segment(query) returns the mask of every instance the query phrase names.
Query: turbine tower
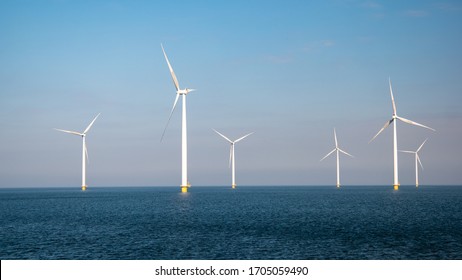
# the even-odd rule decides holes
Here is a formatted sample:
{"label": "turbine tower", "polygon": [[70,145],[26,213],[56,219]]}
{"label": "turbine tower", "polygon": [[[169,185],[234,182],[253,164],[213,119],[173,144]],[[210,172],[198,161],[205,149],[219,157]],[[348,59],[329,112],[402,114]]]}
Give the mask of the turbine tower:
{"label": "turbine tower", "polygon": [[229,164],[232,169],[232,189],[234,189],[236,188],[235,177],[235,158],[234,147],[235,143],[236,143],[242,140],[250,135],[254,133],[254,132],[247,134],[246,135],[241,137],[236,140],[233,141],[221,133],[214,129],[213,128],[214,131],[230,143],[230,153]]}
{"label": "turbine tower", "polygon": [[54,128],[56,130],[67,133],[77,135],[82,137],[82,187],[82,191],[85,191],[87,187],[86,182],[86,160],[88,160],[88,155],[85,138],[86,138],[86,135],[100,114],[100,112],[92,121],[82,133],[78,132],[59,129]]}
{"label": "turbine tower", "polygon": [[428,139],[426,139],[416,151],[410,151],[400,150],[400,152],[415,154],[415,165],[416,187],[420,186],[419,185],[418,174],[418,164],[420,164],[420,165],[423,170],[423,166],[420,160],[420,158],[418,154],[419,151],[421,150],[425,143]]}
{"label": "turbine tower", "polygon": [[339,156],[339,152],[340,152],[351,157],[353,157],[352,155],[344,151],[338,147],[338,143],[336,133],[335,127],[334,129],[334,134],[335,144],[335,148],[320,160],[321,161],[328,157],[330,155],[334,152],[336,152],[336,156],[337,172],[337,188],[341,187],[340,186],[340,173]]}
{"label": "turbine tower", "polygon": [[180,89],[179,83],[171,65],[161,43],[161,47],[168,66],[170,71],[171,76],[176,90],[176,97],[171,111],[166,125],[163,132],[161,139],[162,142],[165,132],[177,103],[181,94],[182,97],[182,134],[182,169],[181,192],[187,192],[190,185],[187,178],[187,134],[186,111],[186,95],[190,92],[194,91],[194,89],[184,88],[186,89]]}
{"label": "turbine tower", "polygon": [[399,189],[398,169],[398,165],[397,132],[397,120],[399,120],[412,125],[418,126],[429,129],[435,131],[434,129],[424,125],[415,122],[404,118],[397,115],[397,112],[393,94],[392,92],[391,79],[389,79],[389,85],[392,104],[393,112],[391,120],[387,121],[377,134],[369,141],[369,143],[373,141],[382,131],[392,123],[394,123],[393,132],[393,153],[394,173],[393,186],[395,191]]}

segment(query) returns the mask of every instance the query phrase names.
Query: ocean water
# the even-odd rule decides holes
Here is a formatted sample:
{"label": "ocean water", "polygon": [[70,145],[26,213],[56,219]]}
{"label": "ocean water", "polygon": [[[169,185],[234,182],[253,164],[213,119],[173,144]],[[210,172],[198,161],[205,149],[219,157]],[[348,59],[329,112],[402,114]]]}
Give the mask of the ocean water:
{"label": "ocean water", "polygon": [[234,190],[227,187],[192,187],[189,193],[183,194],[175,187],[131,187],[107,188],[95,187],[83,192],[78,188],[0,189],[0,259],[244,259],[462,259],[462,186],[422,186],[417,189],[410,186],[401,186],[399,191],[393,191],[391,186],[344,186],[339,189],[330,186],[308,187],[295,186],[251,187],[240,186]]}

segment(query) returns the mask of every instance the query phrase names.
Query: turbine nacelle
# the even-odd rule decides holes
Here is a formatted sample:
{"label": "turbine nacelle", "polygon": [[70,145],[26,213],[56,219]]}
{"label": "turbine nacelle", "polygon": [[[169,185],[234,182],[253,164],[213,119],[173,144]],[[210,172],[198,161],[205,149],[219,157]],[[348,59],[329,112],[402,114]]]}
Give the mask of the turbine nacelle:
{"label": "turbine nacelle", "polygon": [[338,144],[336,132],[334,127],[334,134],[335,144],[335,148],[320,160],[321,161],[322,161],[330,155],[335,152],[338,151],[342,153],[351,157],[355,157],[350,154],[346,152],[341,149],[340,149]]}
{"label": "turbine nacelle", "polygon": [[179,90],[178,89],[177,94],[180,95],[186,95],[190,92],[196,91],[195,89],[191,89],[185,88],[187,89]]}
{"label": "turbine nacelle", "polygon": [[99,113],[92,121],[83,132],[79,132],[66,130],[60,129],[55,128],[55,130],[63,132],[70,134],[79,135],[77,136],[85,137],[87,133],[90,129],[94,123],[101,113]]}
{"label": "turbine nacelle", "polygon": [[385,124],[379,131],[369,142],[369,143],[373,141],[378,135],[394,121],[399,120],[406,123],[413,125],[422,127],[430,130],[435,131],[435,129],[407,119],[399,116],[397,115],[397,111],[395,102],[392,90],[391,81],[389,78],[390,97],[391,95],[392,106],[393,110],[392,119],[386,122]]}

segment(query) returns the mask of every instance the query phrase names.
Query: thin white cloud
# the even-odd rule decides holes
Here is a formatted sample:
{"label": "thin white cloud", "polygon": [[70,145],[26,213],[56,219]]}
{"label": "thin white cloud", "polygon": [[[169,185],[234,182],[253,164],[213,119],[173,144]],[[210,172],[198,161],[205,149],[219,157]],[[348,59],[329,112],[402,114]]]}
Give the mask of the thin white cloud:
{"label": "thin white cloud", "polygon": [[383,7],[382,4],[381,4],[376,1],[368,1],[364,2],[360,5],[363,7],[371,9],[381,9]]}
{"label": "thin white cloud", "polygon": [[284,64],[292,62],[293,60],[292,56],[288,55],[267,55],[266,57],[265,55],[265,60],[271,63],[278,64]]}
{"label": "thin white cloud", "polygon": [[372,42],[374,39],[374,37],[370,36],[361,36],[357,38],[358,42],[361,43],[366,44]]}
{"label": "thin white cloud", "polygon": [[[299,51],[293,52],[289,52],[286,54],[269,54],[264,56],[263,59],[268,62],[270,63],[277,64],[283,64],[292,63],[294,60],[294,55],[297,55],[295,54],[301,50],[298,50]],[[333,47],[336,44],[334,40],[328,39],[323,39],[325,40],[321,40],[313,41],[308,43],[301,49],[302,52],[309,52],[317,50],[325,49]]]}
{"label": "thin white cloud", "polygon": [[303,51],[307,52],[312,51],[318,49],[325,48],[329,48],[335,46],[335,41],[330,39],[324,39],[326,40],[322,40],[314,41],[309,43],[304,46]]}
{"label": "thin white cloud", "polygon": [[440,10],[448,12],[457,12],[462,11],[462,5],[461,3],[447,2],[440,2],[435,4],[435,7]]}
{"label": "thin white cloud", "polygon": [[335,42],[332,40],[322,40],[321,43],[324,47],[331,47],[335,45]]}
{"label": "thin white cloud", "polygon": [[422,10],[409,10],[405,12],[405,14],[406,16],[411,17],[419,18],[428,16],[430,14],[426,11]]}
{"label": "thin white cloud", "polygon": [[360,7],[366,10],[366,11],[371,14],[369,16],[373,19],[377,20],[381,20],[385,18],[384,8],[382,4],[377,1],[364,1],[366,2],[361,2],[361,4],[359,4]]}

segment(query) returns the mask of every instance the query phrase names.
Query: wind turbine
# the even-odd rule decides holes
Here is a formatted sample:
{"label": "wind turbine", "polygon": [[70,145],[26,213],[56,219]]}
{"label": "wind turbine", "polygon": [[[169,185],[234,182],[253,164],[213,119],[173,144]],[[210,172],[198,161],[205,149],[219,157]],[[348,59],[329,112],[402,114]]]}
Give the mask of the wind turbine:
{"label": "wind turbine", "polygon": [[235,143],[236,143],[242,140],[250,135],[254,133],[254,132],[247,134],[233,141],[221,133],[214,129],[213,128],[214,131],[230,143],[230,153],[229,164],[232,169],[232,189],[234,189],[236,188],[235,177],[235,158],[234,147]]}
{"label": "wind turbine", "polygon": [[334,129],[334,134],[335,144],[335,148],[320,160],[321,161],[328,157],[330,155],[334,152],[336,152],[337,159],[337,188],[341,187],[340,186],[340,175],[339,156],[339,152],[340,152],[351,157],[353,157],[352,155],[344,151],[338,147],[338,143],[336,133],[335,127]]}
{"label": "wind turbine", "polygon": [[85,138],[86,138],[86,135],[100,114],[100,112],[92,121],[83,132],[78,132],[59,129],[54,128],[56,130],[67,133],[77,135],[82,137],[82,190],[85,191],[87,187],[86,182],[86,160],[88,160],[88,155]]}
{"label": "wind turbine", "polygon": [[392,104],[393,110],[392,119],[386,122],[379,132],[369,141],[369,143],[373,141],[382,131],[392,123],[394,123],[393,132],[393,147],[394,169],[394,180],[393,182],[394,190],[398,190],[399,186],[398,174],[398,170],[397,135],[397,120],[399,120],[412,125],[418,126],[429,129],[435,131],[434,129],[424,125],[415,122],[401,117],[397,115],[397,112],[393,94],[392,91],[391,79],[389,79],[389,85]]}
{"label": "wind turbine", "polygon": [[425,143],[428,139],[426,139],[416,151],[410,151],[400,150],[400,152],[415,154],[415,169],[416,183],[416,187],[420,186],[419,185],[418,176],[418,164],[420,164],[420,165],[423,170],[423,166],[420,160],[420,158],[418,154],[419,151],[421,150]]}
{"label": "wind turbine", "polygon": [[171,111],[166,125],[163,132],[161,139],[162,142],[165,132],[177,103],[181,94],[182,97],[182,171],[181,192],[188,192],[189,185],[187,177],[187,134],[186,111],[186,95],[190,92],[194,91],[194,89],[184,88],[186,89],[180,89],[179,83],[171,65],[166,54],[162,44],[161,45],[162,50],[170,71],[171,76],[176,90],[176,97]]}

